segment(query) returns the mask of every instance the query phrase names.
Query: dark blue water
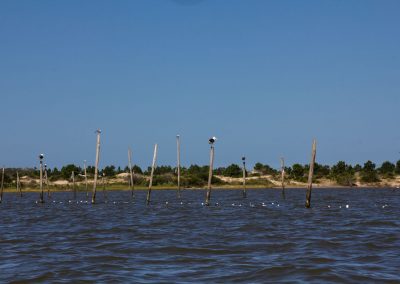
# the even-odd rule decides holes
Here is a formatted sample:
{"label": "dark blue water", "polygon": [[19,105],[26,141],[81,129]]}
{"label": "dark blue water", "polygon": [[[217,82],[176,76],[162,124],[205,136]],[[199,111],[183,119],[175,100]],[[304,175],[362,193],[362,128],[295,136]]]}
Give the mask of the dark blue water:
{"label": "dark blue water", "polygon": [[152,205],[145,206],[145,191],[136,191],[136,200],[132,202],[127,191],[109,192],[107,204],[100,190],[97,205],[86,203],[86,196],[79,192],[77,201],[72,201],[72,193],[54,193],[53,198],[42,205],[34,202],[39,198],[37,193],[25,194],[22,199],[11,193],[6,193],[0,208],[0,282],[104,282],[113,283],[117,282],[168,283],[175,282],[230,283],[235,282],[258,283],[275,282],[354,283],[400,283],[400,191],[364,189],[313,189],[312,209],[304,209],[305,189],[286,190],[286,200],[282,199],[280,190],[249,190],[247,199],[241,199],[241,190],[213,190],[212,195],[213,205],[209,207],[201,206],[205,196],[204,190],[183,190],[183,203],[176,201],[176,191],[152,191]]}

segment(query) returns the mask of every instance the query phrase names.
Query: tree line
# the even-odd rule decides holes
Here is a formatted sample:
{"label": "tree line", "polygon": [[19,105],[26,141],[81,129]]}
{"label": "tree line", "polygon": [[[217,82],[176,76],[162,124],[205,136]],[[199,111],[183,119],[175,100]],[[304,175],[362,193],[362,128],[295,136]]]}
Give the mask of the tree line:
{"label": "tree line", "polygon": [[[378,182],[382,179],[393,179],[396,175],[400,175],[400,160],[394,163],[388,161],[384,162],[378,167],[372,161],[368,161],[361,165],[357,164],[353,166],[343,161],[338,162],[332,166],[316,163],[314,169],[314,182],[318,182],[322,179],[334,180],[337,184],[345,186],[353,186],[358,178],[361,182],[370,183]],[[185,187],[199,187],[207,185],[209,166],[190,165],[192,166],[181,168],[181,185]],[[60,170],[56,167],[47,169],[48,177],[50,181],[62,180],[69,180],[74,171],[76,180],[83,180],[83,169],[79,166],[72,164],[64,165]],[[162,165],[155,168],[153,185],[176,185],[177,173],[176,167]],[[242,167],[237,164],[232,164],[226,167],[220,167],[213,170],[214,176],[212,180],[213,184],[225,184],[222,180],[216,176],[239,178],[243,176]],[[17,170],[20,177],[25,176],[36,179],[40,177],[38,168],[26,168],[22,169],[8,168],[5,171],[4,184],[10,186],[15,183]],[[246,176],[255,177],[269,176],[275,179],[280,179],[281,169],[275,169],[266,164],[256,163],[252,170],[246,172]],[[309,165],[304,165],[296,163],[289,167],[285,167],[286,178],[301,182],[306,182],[308,177]],[[108,178],[113,178],[122,173],[129,173],[128,165],[124,168],[109,165],[99,170],[99,174]],[[135,185],[147,185],[148,179],[144,178],[150,174],[151,168],[143,169],[134,164],[133,168]],[[88,178],[93,177],[95,169],[93,166],[88,166],[87,169]]]}
{"label": "tree line", "polygon": [[[314,182],[318,182],[318,180],[325,179],[334,180],[337,184],[345,186],[350,186],[354,185],[358,177],[362,183],[373,183],[381,181],[381,179],[393,179],[396,175],[400,175],[400,160],[395,163],[397,164],[387,161],[383,162],[379,168],[376,164],[369,160],[362,165],[358,164],[353,166],[343,161],[338,162],[332,166],[315,163],[314,170]],[[292,165],[292,167],[286,167],[285,170],[288,178],[297,181],[306,182],[308,177],[309,165],[302,165],[297,163]],[[279,173],[277,170],[273,169],[267,165],[264,165],[257,163],[254,168],[257,173],[268,174],[275,176]]]}

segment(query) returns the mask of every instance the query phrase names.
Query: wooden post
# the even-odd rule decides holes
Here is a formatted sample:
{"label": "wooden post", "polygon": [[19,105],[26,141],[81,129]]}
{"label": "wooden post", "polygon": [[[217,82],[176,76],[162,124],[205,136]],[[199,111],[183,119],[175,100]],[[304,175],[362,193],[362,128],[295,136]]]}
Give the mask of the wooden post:
{"label": "wooden post", "polygon": [[100,153],[100,135],[101,131],[99,130],[100,129],[96,130],[97,135],[96,152],[95,170],[94,175],[94,180],[92,198],[92,204],[96,203],[95,202],[96,194],[96,190],[98,174],[99,155]]}
{"label": "wooden post", "polygon": [[247,197],[246,186],[246,161],[245,163],[246,157],[244,156],[242,157],[243,167],[243,198],[246,198]]}
{"label": "wooden post", "polygon": [[152,165],[151,172],[149,186],[147,196],[147,200],[146,198],[147,206],[150,203],[151,199],[151,192],[153,180],[154,173],[155,167],[156,162],[157,152],[158,145],[156,144],[155,143],[154,152]]}
{"label": "wooden post", "polygon": [[72,183],[73,197],[75,200],[77,196],[75,195],[77,195],[76,191],[75,182],[75,174],[73,170],[72,172],[71,177]]}
{"label": "wooden post", "polygon": [[86,197],[88,197],[88,186],[87,171],[86,160],[84,160],[84,171],[85,185]]}
{"label": "wooden post", "polygon": [[180,179],[181,171],[180,173],[181,168],[180,163],[180,135],[178,135],[176,136],[177,140],[177,193],[178,199],[181,199],[181,190]]}
{"label": "wooden post", "polygon": [[17,193],[18,194],[19,194],[21,198],[22,196],[22,191],[20,183],[19,172],[17,171],[16,173],[17,177],[16,181]]}
{"label": "wooden post", "polygon": [[305,204],[306,208],[310,208],[311,206],[311,201],[312,183],[313,179],[314,167],[316,156],[316,141],[314,138],[312,148],[312,154],[309,171],[308,181],[308,185],[306,197],[306,202]]}
{"label": "wooden post", "polygon": [[48,178],[47,168],[47,164],[44,164],[44,178],[47,190],[48,196],[49,198],[50,196],[50,192]]}
{"label": "wooden post", "polygon": [[281,158],[281,178],[282,194],[283,198],[285,198],[285,165],[284,158]]}
{"label": "wooden post", "polygon": [[39,155],[40,163],[40,203],[44,203],[44,199],[43,186],[43,161],[44,155],[42,154]]}
{"label": "wooden post", "polygon": [[3,196],[4,184],[4,180],[5,170],[3,166],[2,171],[1,183],[0,192],[0,203],[2,202]]}
{"label": "wooden post", "polygon": [[132,157],[132,152],[130,147],[128,150],[128,160],[130,176],[130,184],[131,192],[131,196],[132,198],[136,197],[134,195],[134,189],[133,178],[132,161],[131,163]]}
{"label": "wooden post", "polygon": [[214,144],[217,138],[213,137],[209,139],[209,144],[211,145],[210,152],[210,158],[209,171],[208,184],[206,196],[205,205],[208,206],[209,206],[210,199],[211,195],[211,185],[213,173],[214,154]]}

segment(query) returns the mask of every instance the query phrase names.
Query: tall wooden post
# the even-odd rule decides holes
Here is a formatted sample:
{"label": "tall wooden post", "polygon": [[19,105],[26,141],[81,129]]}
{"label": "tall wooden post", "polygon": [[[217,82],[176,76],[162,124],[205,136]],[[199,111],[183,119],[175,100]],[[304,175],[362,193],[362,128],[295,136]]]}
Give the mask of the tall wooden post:
{"label": "tall wooden post", "polygon": [[4,184],[4,180],[5,170],[3,166],[2,171],[1,183],[0,190],[0,203],[2,202],[3,196]]}
{"label": "tall wooden post", "polygon": [[96,130],[97,135],[96,152],[95,170],[94,175],[93,191],[92,196],[92,204],[96,203],[95,202],[96,196],[96,190],[98,174],[99,155],[100,153],[100,136],[101,132],[98,128],[98,130]]}
{"label": "tall wooden post", "polygon": [[71,177],[72,183],[73,197],[75,200],[77,196],[75,195],[77,195],[76,191],[75,182],[75,174],[73,170],[72,172]]}
{"label": "tall wooden post", "polygon": [[87,169],[86,160],[84,160],[84,171],[85,185],[86,197],[88,197],[88,184],[87,173]]}
{"label": "tall wooden post", "polygon": [[217,137],[213,137],[209,139],[210,149],[210,158],[209,171],[208,184],[206,196],[205,205],[208,206],[209,206],[211,195],[211,185],[213,173],[214,155],[214,144],[217,139],[215,138]]}
{"label": "tall wooden post", "polygon": [[247,197],[246,186],[246,161],[245,163],[246,157],[244,156],[242,157],[243,169],[243,198],[246,198]]}
{"label": "tall wooden post", "polygon": [[285,165],[284,158],[281,158],[281,178],[282,194],[283,198],[285,198]]}
{"label": "tall wooden post", "polygon": [[18,170],[16,173],[17,177],[16,180],[17,194],[19,194],[20,197],[22,197],[22,191],[20,181],[19,174]]}
{"label": "tall wooden post", "polygon": [[133,178],[132,161],[131,162],[132,158],[132,152],[130,147],[128,150],[128,160],[130,176],[130,183],[131,193],[131,197],[134,198],[134,189]]}
{"label": "tall wooden post", "polygon": [[156,162],[157,152],[158,145],[156,144],[155,143],[152,165],[150,178],[148,191],[147,195],[147,199],[146,200],[147,204],[149,204],[151,200],[151,192],[153,180],[154,173],[155,167]]}
{"label": "tall wooden post", "polygon": [[306,202],[305,204],[306,208],[310,208],[311,206],[311,201],[312,183],[313,179],[314,167],[316,156],[316,141],[314,138],[312,148],[312,154],[309,171],[308,181],[308,185],[306,197]]}
{"label": "tall wooden post", "polygon": [[44,178],[47,190],[48,196],[49,198],[50,196],[50,192],[48,179],[47,164],[44,164]]}
{"label": "tall wooden post", "polygon": [[44,155],[42,154],[39,155],[40,163],[40,203],[44,203],[44,199],[43,184],[43,161]]}
{"label": "tall wooden post", "polygon": [[181,176],[180,155],[180,135],[178,135],[176,136],[177,140],[177,195],[179,200],[181,197],[181,187],[180,180]]}

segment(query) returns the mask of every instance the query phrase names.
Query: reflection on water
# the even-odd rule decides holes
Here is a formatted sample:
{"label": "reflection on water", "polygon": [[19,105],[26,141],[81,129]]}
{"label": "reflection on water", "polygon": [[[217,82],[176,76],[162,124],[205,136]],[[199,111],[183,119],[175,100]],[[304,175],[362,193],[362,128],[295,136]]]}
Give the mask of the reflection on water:
{"label": "reflection on water", "polygon": [[25,281],[61,282],[80,281],[107,282],[213,282],[225,283],[236,282],[275,282],[279,280],[290,282],[395,282],[400,281],[400,191],[347,189],[314,189],[311,209],[304,208],[305,190],[287,190],[283,201],[280,190],[248,190],[248,199],[242,199],[241,190],[213,190],[211,207],[202,206],[206,192],[199,190],[183,190],[183,201],[176,200],[176,191],[153,191],[153,204],[145,206],[145,191],[137,191],[135,201],[130,200],[130,191],[117,191],[107,193],[107,203],[99,193],[99,204],[93,205],[87,201],[84,193],[78,194],[77,200],[72,200],[72,193],[54,193],[52,199],[43,204],[37,204],[38,193],[25,194],[22,199],[10,193],[4,194],[4,200],[0,207],[0,282]]}

